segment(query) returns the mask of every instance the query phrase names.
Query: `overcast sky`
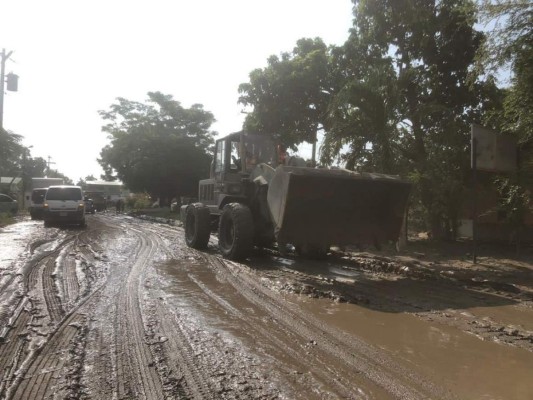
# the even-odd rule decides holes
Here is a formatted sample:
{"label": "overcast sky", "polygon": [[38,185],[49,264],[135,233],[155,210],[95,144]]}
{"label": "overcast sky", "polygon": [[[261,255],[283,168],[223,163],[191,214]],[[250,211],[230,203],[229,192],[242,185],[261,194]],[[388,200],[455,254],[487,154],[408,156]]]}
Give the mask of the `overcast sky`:
{"label": "overcast sky", "polygon": [[52,166],[75,181],[91,174],[98,178],[102,171],[96,160],[108,140],[101,130],[103,123],[96,111],[108,109],[118,96],[137,101],[145,101],[150,90],[172,95],[186,107],[199,102],[218,119],[213,128],[222,135],[241,129],[244,116],[238,103],[238,84],[248,81],[248,75],[253,69],[264,67],[270,55],[292,50],[297,40],[303,37],[320,37],[328,44],[343,44],[353,21],[351,0],[155,0],[145,1],[93,0],[89,2],[67,0],[1,1],[0,47],[14,52],[6,64],[6,71],[19,75],[19,92],[7,92],[4,101],[4,128],[24,136],[24,145],[30,146],[33,157],[52,158]]}

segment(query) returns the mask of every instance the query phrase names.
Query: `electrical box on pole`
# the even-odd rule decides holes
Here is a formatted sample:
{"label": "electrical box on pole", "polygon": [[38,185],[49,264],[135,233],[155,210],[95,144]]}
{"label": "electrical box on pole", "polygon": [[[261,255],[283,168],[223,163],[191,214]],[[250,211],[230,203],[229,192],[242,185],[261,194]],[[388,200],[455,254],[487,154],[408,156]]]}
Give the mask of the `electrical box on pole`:
{"label": "electrical box on pole", "polygon": [[12,91],[14,92],[18,91],[18,80],[19,76],[11,72],[6,75],[6,87],[8,91]]}

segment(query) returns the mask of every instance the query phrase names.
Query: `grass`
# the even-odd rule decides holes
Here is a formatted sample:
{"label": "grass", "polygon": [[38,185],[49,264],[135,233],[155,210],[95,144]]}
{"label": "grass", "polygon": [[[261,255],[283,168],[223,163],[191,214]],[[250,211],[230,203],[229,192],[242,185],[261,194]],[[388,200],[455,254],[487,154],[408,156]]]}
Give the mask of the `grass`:
{"label": "grass", "polygon": [[0,213],[0,227],[2,227],[6,226],[15,222],[14,216],[12,214],[8,213]]}

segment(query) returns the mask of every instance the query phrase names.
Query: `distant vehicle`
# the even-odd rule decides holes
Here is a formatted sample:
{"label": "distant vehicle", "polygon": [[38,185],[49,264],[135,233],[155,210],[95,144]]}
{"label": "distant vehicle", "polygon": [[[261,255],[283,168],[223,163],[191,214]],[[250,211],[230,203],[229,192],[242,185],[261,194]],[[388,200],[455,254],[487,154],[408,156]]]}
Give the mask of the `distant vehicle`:
{"label": "distant vehicle", "polygon": [[107,202],[107,206],[114,206],[118,198],[123,200],[128,197],[129,193],[121,182],[113,181],[114,182],[104,181],[86,181],[85,186],[85,193],[97,203],[97,200],[92,193],[94,192],[98,192],[102,193]]}
{"label": "distant vehicle", "polygon": [[15,214],[18,212],[18,204],[17,200],[14,199],[9,196],[4,194],[0,194],[0,213],[4,213]]}
{"label": "distant vehicle", "polygon": [[63,186],[53,186],[49,187],[45,195],[44,210],[43,215],[45,226],[49,226],[52,222],[77,224],[84,227],[86,223],[85,216],[85,204],[83,200],[83,193],[80,186],[61,185]]}
{"label": "distant vehicle", "polygon": [[96,211],[95,206],[93,200],[85,196],[84,200],[85,206],[85,212],[86,214],[90,213],[91,214],[95,214]]}
{"label": "distant vehicle", "polygon": [[[64,183],[63,179],[59,178],[33,177],[28,188],[26,188],[25,197],[26,202],[23,206],[28,206],[29,211],[32,219],[42,219],[43,211],[43,203],[44,197],[39,197],[45,193],[47,188],[54,185],[63,185]],[[40,189],[40,191],[35,193],[34,197],[34,189]]]}
{"label": "distant vehicle", "polygon": [[29,208],[30,215],[32,220],[38,219],[42,219],[44,208],[44,200],[47,188],[39,188],[37,189],[33,189],[30,200],[31,200],[31,204]]}
{"label": "distant vehicle", "polygon": [[93,202],[95,210],[99,212],[107,209],[107,202],[104,191],[86,191],[84,192],[86,196],[86,197],[90,198]]}

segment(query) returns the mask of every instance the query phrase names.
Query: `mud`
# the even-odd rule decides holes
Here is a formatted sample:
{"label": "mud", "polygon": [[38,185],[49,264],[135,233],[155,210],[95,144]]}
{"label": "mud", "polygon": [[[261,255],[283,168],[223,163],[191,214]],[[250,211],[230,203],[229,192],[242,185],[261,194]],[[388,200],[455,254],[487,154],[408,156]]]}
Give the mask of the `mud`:
{"label": "mud", "polygon": [[99,214],[89,216],[87,229],[60,227],[44,228],[42,222],[25,220],[0,230],[0,399],[419,399],[487,398],[496,399],[533,399],[533,265],[527,252],[520,257],[481,256],[479,265],[472,266],[464,248],[437,249],[414,243],[411,249],[402,253],[336,250],[325,261],[310,261],[268,250],[258,250],[244,265],[220,259],[213,236],[207,252],[198,252],[185,247],[182,229],[165,221],[155,222],[121,215]]}

